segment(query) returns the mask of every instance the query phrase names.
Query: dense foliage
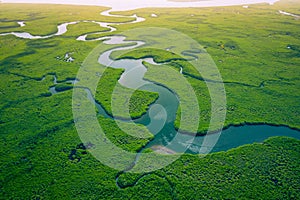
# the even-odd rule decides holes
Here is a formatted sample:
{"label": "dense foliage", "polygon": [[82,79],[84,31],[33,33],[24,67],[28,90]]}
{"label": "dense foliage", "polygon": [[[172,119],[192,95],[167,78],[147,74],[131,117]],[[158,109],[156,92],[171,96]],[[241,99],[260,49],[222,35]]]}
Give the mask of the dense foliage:
{"label": "dense foliage", "polygon": [[[131,118],[137,118],[145,113],[149,105],[153,102],[158,98],[158,94],[150,92],[130,89],[121,86],[117,81],[120,77],[121,73],[123,73],[123,70],[118,70],[110,68],[107,68],[103,74],[99,82],[95,97],[98,102],[102,105],[109,114],[115,117],[121,117],[126,118],[123,107],[127,106],[129,110],[129,115],[130,113]],[[115,97],[114,108],[114,115],[113,115],[111,106],[112,104],[111,99]],[[113,92],[115,96],[112,96]],[[116,95],[119,98],[115,98]]]}
{"label": "dense foliage", "polygon": [[[76,78],[76,73],[91,50],[102,42],[96,41],[84,42],[74,40],[81,34],[106,30],[94,24],[81,23],[70,26],[66,35],[40,40],[19,39],[13,36],[0,36],[0,151],[1,155],[0,168],[0,199],[139,199],[143,198],[162,199],[300,199],[300,141],[283,137],[272,138],[262,143],[243,146],[229,151],[210,154],[205,157],[194,155],[184,155],[166,168],[147,174],[121,173],[102,164],[89,153],[94,144],[82,144],[74,125],[72,110],[72,85],[64,82]],[[300,128],[299,117],[299,25],[300,21],[292,17],[279,14],[279,10],[300,14],[298,1],[283,1],[271,6],[264,4],[250,6],[246,9],[240,6],[208,8],[164,9],[143,9],[121,13],[128,14],[136,13],[146,18],[146,22],[117,26],[119,32],[133,27],[156,26],[171,28],[183,32],[204,45],[215,61],[224,79],[227,93],[228,109],[226,124],[240,124],[246,122],[259,123],[282,124],[296,128]],[[87,6],[0,4],[0,32],[27,31],[34,35],[44,35],[55,33],[57,25],[66,22],[82,20],[125,22],[133,19],[105,17],[98,14],[107,8]],[[177,69],[183,66],[183,73],[195,89],[201,108],[200,131],[205,131],[210,114],[209,99],[205,89],[205,84],[183,60],[171,61],[171,66]],[[140,127],[133,131],[147,133],[150,138],[141,140],[128,136],[118,128],[113,120],[99,117],[99,121],[104,129],[109,130],[107,137],[118,146],[135,153],[152,138],[144,127]],[[109,69],[103,78],[115,80],[100,83],[95,98],[110,112],[109,95],[120,74],[119,70]],[[132,116],[138,116],[145,112],[147,106],[157,98],[157,94],[137,90],[129,101]],[[136,57],[149,56],[150,52],[146,50],[126,56]],[[75,62],[66,62],[62,57],[71,52]],[[156,57],[163,61],[173,56],[167,53]],[[52,95],[49,90],[54,84],[60,92]],[[25,21],[26,26],[19,27],[17,21]],[[159,17],[150,17],[153,12]],[[134,107],[138,102],[142,107]],[[103,46],[104,50],[112,47]],[[54,76],[58,78],[55,85]],[[101,74],[104,68],[99,68]]]}

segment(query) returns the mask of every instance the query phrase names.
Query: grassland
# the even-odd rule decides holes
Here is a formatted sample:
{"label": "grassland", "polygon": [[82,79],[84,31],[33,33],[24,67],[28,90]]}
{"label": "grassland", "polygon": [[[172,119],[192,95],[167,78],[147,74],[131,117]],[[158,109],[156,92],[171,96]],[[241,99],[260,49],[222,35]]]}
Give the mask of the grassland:
{"label": "grassland", "polygon": [[[135,12],[144,17],[151,16],[151,12],[157,14],[157,18],[150,18],[142,24],[127,25],[129,28],[158,26],[172,29],[186,34],[200,43],[213,58],[222,76],[225,86],[227,101],[227,114],[225,126],[249,123],[261,123],[281,125],[287,125],[293,128],[299,129],[299,96],[299,70],[297,69],[300,64],[299,55],[299,35],[298,31],[299,21],[293,17],[279,14],[278,9],[297,14],[299,5],[298,1],[289,1],[289,4],[280,2],[272,6],[265,4],[253,5],[246,9],[241,6],[235,6],[224,8],[203,8],[200,13],[198,9],[175,9],[142,9]],[[183,66],[183,74],[194,87],[200,102],[199,106],[202,111],[198,131],[204,133],[208,126],[210,117],[210,100],[201,75],[186,62],[180,60],[169,63],[176,69]],[[145,48],[122,56],[126,57],[137,58],[151,56],[158,62],[164,62],[175,58],[182,57],[182,55],[162,54],[158,51],[148,52]],[[180,112],[178,112],[176,126],[179,127]]]}
{"label": "grassland", "polygon": [[[145,198],[151,199],[247,199],[251,198],[268,199],[299,199],[300,167],[300,142],[291,138],[279,137],[269,139],[263,143],[247,145],[230,151],[211,154],[203,158],[193,155],[185,155],[166,168],[147,174],[135,174],[123,173],[116,182],[119,172],[104,165],[93,157],[88,151],[92,144],[83,145],[75,129],[72,112],[72,91],[63,82],[68,79],[75,79],[78,70],[91,50],[102,42],[76,42],[76,37],[84,33],[104,30],[94,24],[81,23],[70,27],[66,35],[40,40],[27,40],[9,36],[0,36],[0,150],[1,154],[0,169],[0,196],[4,199],[137,199]],[[135,11],[122,12],[123,15],[135,13],[148,19],[141,24],[119,25],[119,32],[135,27],[161,26],[183,32],[202,44],[214,59],[224,79],[228,104],[226,124],[257,123],[283,124],[295,128],[299,128],[299,35],[298,29],[300,21],[288,16],[278,14],[278,9],[298,14],[300,5],[295,1],[286,1],[271,6],[263,4],[251,6],[247,9],[239,7],[188,9],[142,9]],[[56,32],[56,26],[61,23],[80,20],[113,21],[127,21],[132,19],[104,17],[98,14],[107,8],[86,6],[30,5],[0,4],[0,32],[19,31],[27,31],[35,35],[46,35]],[[200,123],[204,124],[198,131],[204,131],[210,116],[209,98],[205,84],[190,66],[182,61],[173,61],[170,65],[178,70],[178,66],[182,66],[185,77],[195,89],[201,111]],[[151,139],[138,140],[123,133],[112,120],[99,117],[99,121],[107,131],[108,137],[118,146],[132,152],[137,151]],[[143,113],[147,105],[158,96],[148,93],[148,98],[142,99],[144,107],[132,108],[139,114]],[[53,74],[57,77],[62,92],[49,96],[49,87],[53,86]],[[76,61],[68,63],[56,58],[72,52]],[[109,69],[107,76],[116,79],[120,74],[119,70]],[[144,51],[129,56],[140,57],[151,54]],[[23,27],[17,26],[16,21],[25,21],[27,25]],[[110,92],[109,81],[100,85]],[[157,60],[166,61],[168,54],[161,57],[157,54]],[[109,97],[100,95],[96,98],[100,102]],[[152,13],[158,14],[157,18],[150,17]],[[102,73],[104,68],[100,66],[98,73]],[[111,47],[103,45],[103,51]],[[105,107],[109,112],[109,103]],[[101,95],[101,86],[98,90]]]}
{"label": "grassland", "polygon": [[[158,98],[158,94],[150,92],[137,90],[136,91],[121,86],[117,81],[124,70],[118,70],[110,68],[107,68],[103,74],[99,82],[95,97],[108,113],[108,114],[117,118],[128,118],[130,117],[134,119],[139,117],[146,113],[147,109],[152,102]],[[119,98],[115,99],[115,103],[116,107],[114,107],[114,113],[112,113],[111,102],[113,92]],[[123,113],[124,111],[123,107],[129,108],[129,113]]]}

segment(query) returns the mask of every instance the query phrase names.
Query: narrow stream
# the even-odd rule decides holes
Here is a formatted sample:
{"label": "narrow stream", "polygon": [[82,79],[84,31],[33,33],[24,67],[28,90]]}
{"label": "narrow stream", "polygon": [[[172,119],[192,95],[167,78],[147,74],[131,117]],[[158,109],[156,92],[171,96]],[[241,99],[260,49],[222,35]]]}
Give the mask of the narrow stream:
{"label": "narrow stream", "polygon": [[[155,138],[152,140],[136,154],[135,159],[131,165],[116,175],[116,185],[121,188],[117,181],[121,174],[133,168],[139,159],[142,152],[147,148],[151,148],[155,151],[165,153],[183,153],[198,154],[202,146],[205,136],[199,136],[196,137],[188,135],[181,134],[176,131],[174,124],[179,103],[178,97],[172,91],[165,87],[143,79],[147,70],[143,63],[144,61],[155,65],[159,65],[151,58],[134,60],[130,59],[112,60],[110,56],[114,51],[128,50],[137,48],[145,44],[143,41],[126,41],[126,37],[122,36],[107,36],[94,39],[92,41],[100,40],[104,40],[104,43],[113,45],[118,44],[127,46],[114,48],[103,53],[99,57],[98,62],[103,65],[118,69],[125,69],[118,82],[125,87],[135,89],[140,89],[153,92],[157,92],[159,96],[155,103],[150,106],[146,114],[137,119],[133,120],[135,123],[145,125]],[[285,136],[300,139],[300,132],[283,126],[259,125],[245,125],[237,127],[232,126],[223,131],[216,144],[212,147],[206,147],[214,152],[226,151],[246,144],[251,144],[255,142],[262,142],[266,139],[273,136]],[[80,22],[89,23],[96,23],[101,27],[109,29],[108,31],[103,31],[96,33],[113,32],[117,30],[114,26],[122,24],[139,23],[146,19],[133,15],[128,17],[136,19],[134,21],[121,23],[117,23],[90,21],[78,21],[65,23],[57,26],[57,33],[45,36],[35,36],[25,32],[12,32],[0,34],[0,36],[11,35],[25,39],[44,39],[56,36],[62,35],[67,32],[68,25],[76,24]],[[96,106],[99,115],[113,119],[105,110],[101,105],[96,102],[91,92],[88,88],[84,88],[87,94],[87,98]],[[57,78],[54,74],[53,86],[48,89],[53,96],[59,93],[56,89],[56,85],[61,84],[57,82]],[[110,10],[100,13],[104,16],[117,17],[127,17],[129,16],[111,15]],[[88,33],[77,37],[77,41],[88,41]],[[76,87],[77,79],[64,81],[63,83],[69,83]],[[282,14],[297,17],[295,15],[281,11],[278,11]],[[20,21],[18,26],[22,27],[26,25],[25,21]],[[207,138],[214,137],[214,133],[206,136]],[[178,73],[182,74],[184,69],[181,67]],[[185,54],[189,54],[192,52],[186,51]],[[130,120],[121,120],[125,122]],[[133,44],[130,46],[126,45]]]}
{"label": "narrow stream", "polygon": [[[112,10],[108,10],[101,13],[100,14],[100,15],[112,17],[129,18],[134,18],[134,20],[129,22],[102,22],[83,20],[85,21],[76,21],[64,23],[57,26],[57,32],[53,34],[42,36],[33,35],[27,32],[16,32],[0,33],[0,36],[13,35],[19,38],[26,39],[45,39],[50,38],[55,36],[59,36],[65,34],[67,31],[67,26],[77,24],[81,22],[86,23],[93,23],[97,24],[101,27],[110,29],[108,30],[110,31],[101,31],[97,33],[91,33],[93,34],[97,34],[107,32],[113,32],[117,30],[114,26],[115,25],[138,23],[144,21],[145,19],[141,17],[139,17],[135,14],[131,16],[113,15],[108,13]],[[82,41],[86,41],[86,37],[89,35],[87,34],[80,36],[76,40]],[[20,27],[26,26],[25,21],[16,22],[19,24]]]}
{"label": "narrow stream", "polygon": [[[125,36],[110,36],[105,43],[110,44],[124,44],[136,42],[136,44],[128,47],[120,47],[107,51],[100,55],[98,62],[106,66],[125,69],[118,82],[125,87],[136,89],[139,88],[150,91],[156,92],[160,95],[155,104],[151,105],[147,113],[134,122],[145,125],[155,136],[154,140],[150,141],[145,148],[149,148],[155,146],[166,146],[175,152],[183,152],[187,149],[186,153],[198,154],[204,139],[203,135],[197,137],[181,134],[181,137],[174,139],[177,132],[174,127],[174,123],[179,103],[177,96],[167,88],[144,80],[143,77],[147,70],[142,63],[145,61],[153,64],[157,64],[151,59],[140,59],[136,60],[130,59],[123,59],[115,61],[110,58],[111,53],[116,51],[132,49],[142,46],[145,43],[141,41],[125,41]],[[266,139],[273,136],[286,136],[300,139],[299,131],[282,126],[260,125],[246,125],[237,127],[233,126],[223,131],[217,143],[212,150],[212,152],[225,151],[246,144],[250,144],[256,142],[262,142]],[[166,111],[166,118],[162,118],[160,115]],[[214,137],[213,134],[206,136],[209,137]],[[178,72],[178,73],[182,73],[182,69]],[[161,127],[162,123],[165,126]]]}
{"label": "narrow stream", "polygon": [[300,15],[298,15],[290,13],[280,10],[279,9],[279,13],[284,15],[291,16],[296,18],[300,18]]}
{"label": "narrow stream", "polygon": [[[155,136],[153,140],[149,142],[145,148],[149,148],[155,146],[166,146],[170,147],[171,152],[182,152],[187,148],[187,153],[198,153],[200,147],[205,137],[201,136],[195,137],[181,134],[181,137],[174,137],[177,133],[174,127],[174,122],[179,102],[177,96],[167,88],[145,80],[143,78],[147,70],[141,62],[145,61],[152,64],[157,64],[151,59],[137,59],[139,60],[124,59],[115,61],[111,60],[110,56],[112,52],[128,49],[133,49],[141,46],[145,43],[141,41],[125,41],[125,36],[109,36],[105,37],[100,37],[92,40],[103,40],[107,44],[128,44],[134,42],[137,44],[127,47],[119,47],[105,52],[99,56],[99,63],[108,66],[115,68],[120,68],[125,69],[119,80],[120,84],[127,88],[140,89],[156,92],[160,95],[155,104],[151,105],[147,113],[138,119],[134,120],[134,122],[145,125]],[[273,136],[286,136],[300,139],[300,135],[298,130],[294,130],[284,126],[258,125],[246,125],[237,127],[233,126],[223,131],[217,143],[212,150],[212,152],[224,151],[246,144],[250,144],[256,142],[261,142],[266,139]],[[57,26],[58,31],[56,33],[44,36],[35,36],[25,32],[12,32],[0,34],[0,36],[9,35],[14,35],[17,37],[27,39],[43,39],[61,35],[67,32],[68,25],[76,24],[80,22],[86,22],[99,24],[99,26],[109,29],[109,33],[118,30],[113,26],[123,24],[138,23],[146,20],[134,14],[131,16],[111,15],[108,10],[101,13],[102,16],[135,18],[130,22],[119,23],[109,22],[85,21],[78,21],[65,23]],[[105,111],[102,106],[97,103],[88,89],[86,89],[88,95],[86,96],[97,106],[100,115],[111,118]],[[87,41],[87,34],[77,37],[77,40],[83,41]],[[57,94],[55,86],[48,89],[53,94]],[[297,15],[287,13],[283,11],[278,11],[282,14],[298,17]],[[19,21],[18,23],[21,27],[26,25],[26,21]],[[70,82],[76,86],[76,80],[69,80],[64,82]],[[54,75],[54,85],[58,84]],[[179,73],[182,73],[184,69],[181,68]],[[213,134],[206,136],[213,137]],[[101,33],[108,31],[102,31]]]}

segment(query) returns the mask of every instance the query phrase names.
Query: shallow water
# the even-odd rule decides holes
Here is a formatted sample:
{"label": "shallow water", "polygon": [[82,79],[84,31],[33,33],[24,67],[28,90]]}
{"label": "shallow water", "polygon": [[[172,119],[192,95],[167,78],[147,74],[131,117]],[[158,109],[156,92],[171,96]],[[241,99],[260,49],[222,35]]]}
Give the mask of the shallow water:
{"label": "shallow water", "polygon": [[[260,125],[244,125],[242,126],[231,126],[230,128],[223,130],[218,140],[218,141],[214,147],[207,146],[207,148],[212,149],[211,152],[225,151],[247,144],[260,143],[267,139],[271,137],[278,136],[285,136],[300,139],[300,132],[287,127],[282,126]],[[191,136],[186,135],[186,141],[190,141],[183,143],[179,141],[180,145],[177,149],[177,153],[181,146],[189,146],[187,153],[198,153],[204,138],[205,137],[199,136],[194,138]],[[169,138],[165,138],[156,144],[162,144],[166,143]],[[209,138],[215,137],[212,133],[211,135],[206,136]]]}
{"label": "shallow water", "polygon": [[[57,26],[58,31],[54,34],[52,34],[44,36],[36,36],[31,34],[27,32],[14,32],[4,33],[0,34],[0,36],[11,35],[13,35],[20,38],[25,39],[46,39],[51,37],[56,36],[62,35],[67,32],[67,26],[70,25],[80,23],[78,22],[67,22],[69,23],[64,23]],[[21,26],[25,26],[25,23],[23,22],[18,24]]]}
{"label": "shallow water", "polygon": [[[151,91],[158,92],[159,97],[155,104],[151,105],[147,113],[139,119],[133,121],[137,123],[147,126],[148,130],[154,134],[155,138],[147,144],[146,149],[155,146],[166,146],[170,149],[176,152],[185,152],[194,154],[202,152],[199,152],[205,137],[206,141],[215,141],[216,134],[210,134],[206,136],[199,136],[195,137],[179,133],[174,129],[174,123],[179,103],[177,96],[173,92],[162,86],[154,84],[148,81],[143,80],[144,75],[147,70],[142,63],[146,59],[131,60],[133,59],[125,59],[114,61],[110,57],[111,52],[128,49],[133,49],[144,44],[144,42],[138,41],[125,41],[125,36],[114,36],[110,37],[105,37],[106,39],[110,38],[110,40],[106,40],[105,43],[110,44],[123,44],[135,42],[137,44],[127,47],[119,47],[105,52],[99,56],[98,63],[115,68],[121,68],[126,69],[119,80],[119,81],[123,86],[136,89],[141,87],[141,89]],[[273,136],[286,136],[300,139],[300,132],[283,126],[259,125],[245,125],[243,126],[235,127],[233,126],[225,130],[223,130],[216,144],[212,142],[213,146],[206,146],[203,150],[207,149],[211,152],[225,151],[234,148],[247,144],[251,144],[255,142],[262,142],[266,139]],[[147,61],[156,64],[152,59],[148,60]],[[206,142],[206,144],[210,144],[210,142]]]}
{"label": "shallow water", "polygon": [[296,18],[300,18],[300,15],[297,15],[283,11],[279,10],[279,13],[284,15],[291,16]]}
{"label": "shallow water", "polygon": [[[134,60],[126,59],[115,61],[111,60],[109,56],[112,52],[121,50],[137,48],[145,43],[141,41],[135,41],[137,44],[127,47],[119,47],[105,52],[99,56],[99,63],[116,68],[124,68],[126,65],[125,71],[120,78],[119,82],[125,87],[137,89],[141,87],[146,90],[158,92],[160,96],[155,104],[151,105],[147,113],[139,119],[133,121],[137,123],[144,124],[155,136],[154,140],[148,143],[147,148],[161,145],[165,146],[177,152],[182,152],[187,148],[187,153],[198,153],[204,138],[203,136],[194,137],[178,133],[174,127],[174,121],[179,103],[176,95],[166,88],[152,83],[148,81],[142,80],[147,69],[142,64],[143,60],[153,64],[157,64],[151,59],[144,59]],[[212,149],[212,152],[224,151],[246,144],[250,144],[256,142],[261,142],[272,136],[286,136],[300,139],[300,132],[286,127],[278,127],[267,125],[246,125],[238,127],[231,127],[223,131],[216,145],[214,146],[207,146],[208,149]],[[201,4],[208,6],[214,3],[217,5],[223,5],[221,1],[183,3],[174,3],[163,1],[159,2],[155,0],[149,1],[138,1],[135,7],[131,7],[130,2],[137,2],[135,1],[128,1],[125,7],[117,1],[109,0],[111,1],[102,1],[101,4],[110,5],[114,9],[118,9],[118,6],[123,6],[122,9],[133,9],[139,6],[163,7],[184,6],[198,6]],[[42,39],[51,37],[61,35],[67,32],[67,26],[79,23],[79,21],[74,22],[70,22],[59,25],[57,33],[46,36],[34,36],[29,33],[23,33],[15,32],[0,34],[1,35],[11,34],[21,38],[32,39]],[[131,41],[124,41],[126,38],[122,36],[109,36],[95,39],[96,40],[105,40],[104,43],[109,44],[122,44],[131,43]],[[90,21],[82,21],[85,22],[97,23],[102,27],[109,28],[111,33],[117,29],[112,25],[125,24],[129,23],[113,23]],[[110,117],[101,106],[95,102],[90,92],[86,89],[88,98],[96,105],[100,114],[106,117]],[[132,17],[136,19],[130,23],[137,23],[146,20],[133,14]],[[102,15],[118,17],[125,17],[118,15],[110,15],[109,10],[101,13]],[[86,34],[77,38],[77,40],[86,41]],[[49,89],[52,94],[57,93],[54,86]],[[257,3],[261,1],[251,1],[243,2],[243,4]],[[208,140],[210,138],[214,139],[215,133],[207,136]],[[237,4],[242,4],[236,1],[230,1],[230,3]],[[20,27],[26,24],[23,22],[19,22]],[[54,84],[57,84],[56,78],[54,75]],[[66,1],[65,4],[74,2],[75,1]],[[182,67],[178,73],[182,73]],[[288,14],[282,11],[281,14]],[[76,84],[75,80],[71,83]],[[89,0],[84,3],[88,4]]]}
{"label": "shallow water", "polygon": [[[27,32],[16,32],[0,33],[0,36],[13,35],[19,38],[26,39],[45,39],[50,38],[55,36],[59,36],[64,34],[68,31],[67,26],[77,24],[81,22],[86,23],[95,23],[99,25],[101,27],[109,29],[109,31],[102,31],[92,34],[97,34],[105,32],[113,32],[117,30],[114,26],[116,25],[127,24],[139,23],[140,22],[145,21],[145,19],[141,17],[140,17],[135,14],[131,16],[113,15],[109,13],[112,10],[107,10],[99,14],[106,16],[117,17],[121,17],[134,18],[134,20],[129,22],[120,23],[108,22],[101,22],[85,20],[83,21],[77,21],[64,23],[57,26],[57,32],[53,34],[43,36],[33,35]],[[86,41],[86,37],[89,35],[87,34],[78,37],[76,40],[81,41]],[[21,21],[17,23],[22,27],[26,25],[24,21]],[[97,40],[99,39],[95,39],[93,41]]]}

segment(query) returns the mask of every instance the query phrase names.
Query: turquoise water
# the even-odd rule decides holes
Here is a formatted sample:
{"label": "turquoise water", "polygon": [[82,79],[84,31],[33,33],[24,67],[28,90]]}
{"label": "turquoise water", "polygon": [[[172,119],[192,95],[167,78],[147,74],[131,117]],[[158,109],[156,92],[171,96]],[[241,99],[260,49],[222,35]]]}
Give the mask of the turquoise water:
{"label": "turquoise water", "polygon": [[[145,59],[133,60],[127,59],[114,61],[110,59],[110,55],[112,52],[126,49],[133,49],[144,44],[143,42],[135,40],[136,44],[128,47],[119,47],[108,51],[101,54],[98,60],[99,63],[115,68],[121,68],[126,69],[119,80],[119,82],[124,86],[129,88],[146,90],[156,92],[160,95],[155,103],[149,107],[148,112],[139,119],[134,120],[135,123],[146,125],[148,130],[155,135],[154,139],[147,144],[146,148],[157,145],[168,146],[168,148],[176,152],[183,152],[195,154],[200,152],[200,147],[209,149],[212,152],[224,151],[247,144],[251,144],[255,142],[262,142],[266,139],[273,136],[286,136],[300,139],[300,132],[283,126],[259,125],[247,125],[236,127],[231,127],[222,131],[219,138],[215,144],[216,139],[214,139],[220,135],[215,134],[211,134],[204,136],[199,136],[195,137],[179,133],[175,130],[174,123],[176,117],[176,113],[179,105],[179,101],[176,95],[168,89],[160,85],[144,80],[143,77],[147,69],[143,66],[142,62],[145,61],[155,64],[153,60]],[[125,41],[125,36],[112,36],[108,42],[108,43],[119,44],[125,44],[134,41]],[[101,106],[97,105],[98,108],[104,116],[108,117]],[[205,146],[202,144],[205,138]]]}

